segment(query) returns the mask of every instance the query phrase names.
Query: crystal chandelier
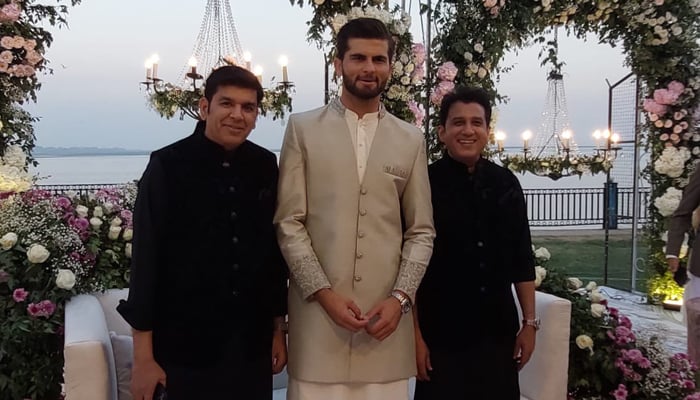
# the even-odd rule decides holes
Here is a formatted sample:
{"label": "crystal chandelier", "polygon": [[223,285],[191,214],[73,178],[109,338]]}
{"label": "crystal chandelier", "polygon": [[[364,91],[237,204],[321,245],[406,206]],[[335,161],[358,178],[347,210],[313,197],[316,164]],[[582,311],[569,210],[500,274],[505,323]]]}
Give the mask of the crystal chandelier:
{"label": "crystal chandelier", "polygon": [[[145,61],[146,78],[141,84],[145,87],[149,105],[162,117],[169,119],[179,113],[181,120],[185,115],[198,121],[199,117],[198,101],[203,95],[203,81],[210,71],[225,65],[238,65],[251,71],[257,76],[259,81],[263,83],[263,71],[261,66],[252,67],[252,57],[250,53],[244,52],[236,28],[230,6],[229,0],[208,0],[199,33],[191,56],[181,75],[179,83],[167,82],[158,75],[159,57],[154,54]],[[292,95],[295,86],[288,78],[288,58],[282,55],[279,62],[282,68],[282,80],[278,82],[271,81],[269,87],[264,87],[264,96],[261,106],[262,116],[270,115],[275,119],[284,117],[286,113],[292,111]]]}

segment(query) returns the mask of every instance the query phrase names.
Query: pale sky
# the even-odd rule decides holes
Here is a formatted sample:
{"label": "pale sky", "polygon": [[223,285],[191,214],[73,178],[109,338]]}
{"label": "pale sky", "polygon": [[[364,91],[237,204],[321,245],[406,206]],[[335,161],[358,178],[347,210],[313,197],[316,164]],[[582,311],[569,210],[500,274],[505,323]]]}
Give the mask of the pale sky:
{"label": "pale sky", "polygon": [[[154,52],[160,55],[159,76],[175,83],[192,52],[204,12],[206,0],[85,0],[82,4],[70,10],[68,29],[54,30],[55,42],[46,55],[55,74],[42,77],[43,86],[38,95],[38,103],[27,106],[30,112],[42,120],[36,124],[37,144],[41,146],[120,147],[130,149],[154,150],[190,134],[195,123],[190,118],[166,120],[148,108],[144,92],[138,83],[144,79],[144,60]],[[306,39],[306,22],[311,16],[311,7],[291,6],[289,0],[230,0],[236,26],[243,48],[253,53],[254,63],[264,66],[264,79],[282,75],[277,60],[282,53],[289,58],[289,77],[296,85],[293,111],[301,111],[323,105],[323,54]],[[587,41],[564,38],[560,32],[560,58],[567,63],[563,70],[570,119],[577,143],[589,146],[592,131],[606,126],[608,90],[605,79],[615,82],[628,73],[620,49],[596,44],[595,35]],[[546,70],[541,68],[537,59],[538,48],[533,47],[508,56],[503,62],[516,64],[516,68],[502,79],[498,90],[511,99],[509,104],[498,106],[498,128],[508,133],[507,146],[520,146],[520,131],[538,128],[547,92]],[[260,120],[250,139],[273,150],[280,147],[284,130],[284,121]],[[420,20],[415,15],[412,28],[415,41],[421,41]],[[418,9],[418,0],[413,0],[414,15]]]}

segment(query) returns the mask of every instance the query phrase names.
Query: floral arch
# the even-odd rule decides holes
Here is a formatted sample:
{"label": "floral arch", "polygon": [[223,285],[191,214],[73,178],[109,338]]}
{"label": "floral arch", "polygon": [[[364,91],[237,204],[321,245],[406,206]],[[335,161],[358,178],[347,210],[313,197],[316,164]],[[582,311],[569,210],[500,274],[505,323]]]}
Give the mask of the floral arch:
{"label": "floral arch", "polygon": [[[700,49],[700,0],[537,0],[532,2],[501,0],[441,0],[434,2],[432,9],[422,6],[422,14],[431,20],[437,35],[432,39],[427,55],[421,45],[412,45],[413,39],[409,32],[410,21],[398,7],[391,9],[386,0],[289,0],[302,7],[306,2],[314,8],[314,16],[309,22],[309,37],[323,49],[328,49],[333,35],[347,19],[362,15],[373,16],[385,21],[398,38],[397,55],[399,62],[385,94],[390,110],[407,120],[422,124],[424,116],[428,115],[426,137],[431,155],[437,155],[440,147],[433,129],[436,124],[437,107],[443,95],[457,84],[483,87],[499,102],[507,101],[507,94],[499,93],[496,84],[512,67],[501,62],[506,52],[519,49],[532,43],[546,43],[545,35],[555,26],[583,39],[589,33],[597,34],[600,43],[623,47],[626,63],[642,84],[644,94],[642,127],[642,141],[649,152],[651,161],[644,174],[652,186],[651,222],[646,227],[652,255],[647,265],[659,275],[651,280],[651,288],[668,287],[672,279],[666,270],[662,236],[667,229],[667,218],[677,206],[683,189],[700,158]],[[555,71],[561,65],[549,42],[543,63],[550,63]],[[590,167],[606,168],[591,161]],[[427,70],[427,84],[423,81]]]}
{"label": "floral arch", "polygon": [[[700,156],[700,44],[700,0],[639,0],[625,1],[589,0],[539,0],[531,3],[501,0],[439,1],[428,17],[438,26],[439,35],[433,40],[432,53],[435,63],[452,62],[457,68],[456,83],[484,87],[499,101],[506,101],[506,95],[497,92],[496,81],[512,67],[500,63],[505,52],[518,49],[530,42],[545,43],[544,34],[553,27],[560,27],[579,38],[584,38],[588,32],[597,34],[601,43],[623,47],[626,63],[642,84],[644,96],[642,127],[642,140],[650,154],[651,161],[643,176],[652,184],[650,220],[647,230],[651,255],[648,264],[656,277],[652,278],[650,287],[654,289],[665,286],[672,280],[666,269],[662,237],[667,228],[667,218],[678,205],[681,193]],[[560,63],[550,51],[547,59],[555,69]]]}

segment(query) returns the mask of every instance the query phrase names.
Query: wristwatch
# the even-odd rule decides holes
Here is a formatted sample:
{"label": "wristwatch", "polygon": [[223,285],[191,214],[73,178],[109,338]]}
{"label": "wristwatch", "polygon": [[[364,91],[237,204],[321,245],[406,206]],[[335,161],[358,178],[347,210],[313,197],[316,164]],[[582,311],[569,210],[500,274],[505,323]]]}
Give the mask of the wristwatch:
{"label": "wristwatch", "polygon": [[540,329],[541,323],[540,319],[538,318],[534,318],[536,319],[523,319],[522,322],[523,326],[530,326],[534,327],[536,331]]}
{"label": "wristwatch", "polygon": [[402,314],[404,314],[408,313],[411,309],[411,304],[410,299],[401,292],[396,290],[395,290],[390,294],[400,302],[401,310]]}

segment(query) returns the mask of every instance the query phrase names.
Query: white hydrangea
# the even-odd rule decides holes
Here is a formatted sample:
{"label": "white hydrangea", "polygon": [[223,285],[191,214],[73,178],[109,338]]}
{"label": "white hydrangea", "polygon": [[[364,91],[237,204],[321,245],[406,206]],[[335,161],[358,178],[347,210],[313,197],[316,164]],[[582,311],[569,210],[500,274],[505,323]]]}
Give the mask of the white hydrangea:
{"label": "white hydrangea", "polygon": [[663,195],[655,199],[654,204],[657,209],[662,216],[667,217],[673,214],[677,207],[680,201],[682,195],[682,191],[674,187],[670,187]]}
{"label": "white hydrangea", "polygon": [[26,161],[27,157],[20,145],[11,145],[6,148],[4,155],[0,158],[0,162],[7,165],[23,169],[26,165]]}
{"label": "white hydrangea", "polygon": [[683,173],[685,168],[685,164],[691,157],[691,152],[685,147],[666,147],[659,158],[654,163],[654,168],[656,172],[674,178],[680,177]]}

